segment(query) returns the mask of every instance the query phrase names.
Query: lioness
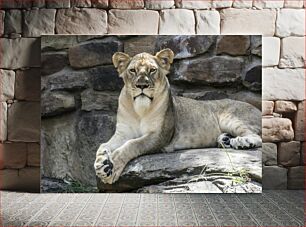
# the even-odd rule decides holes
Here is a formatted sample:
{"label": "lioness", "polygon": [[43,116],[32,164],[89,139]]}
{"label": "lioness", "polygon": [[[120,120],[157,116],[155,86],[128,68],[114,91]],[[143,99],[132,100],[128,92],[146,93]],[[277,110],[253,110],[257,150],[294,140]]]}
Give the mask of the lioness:
{"label": "lioness", "polygon": [[119,97],[116,131],[112,138],[106,143],[101,144],[96,154],[95,167],[96,174],[104,183],[111,184],[117,181],[128,162],[139,156],[161,151],[168,152],[183,149],[199,148],[220,146],[226,148],[243,149],[261,147],[261,112],[251,105],[243,102],[226,99],[213,101],[198,101],[186,98],[172,96],[169,83],[166,76],[169,72],[170,66],[173,61],[174,55],[171,49],[164,49],[154,56],[147,53],[142,53],[132,57],[124,53],[118,52],[113,55],[112,59],[114,65],[125,84]]}

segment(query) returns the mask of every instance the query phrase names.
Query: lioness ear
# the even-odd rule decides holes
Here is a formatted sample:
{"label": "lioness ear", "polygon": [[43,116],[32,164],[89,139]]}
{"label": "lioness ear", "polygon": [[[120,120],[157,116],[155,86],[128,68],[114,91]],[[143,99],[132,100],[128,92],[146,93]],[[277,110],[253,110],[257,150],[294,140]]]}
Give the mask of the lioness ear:
{"label": "lioness ear", "polygon": [[162,67],[167,70],[171,69],[170,68],[170,66],[173,62],[174,54],[172,50],[167,48],[162,50],[157,53],[156,54],[155,56],[158,60],[161,66]]}
{"label": "lioness ear", "polygon": [[116,52],[112,57],[112,60],[115,67],[119,73],[119,75],[122,74],[127,67],[129,62],[130,62],[130,56],[124,53],[120,52]]}

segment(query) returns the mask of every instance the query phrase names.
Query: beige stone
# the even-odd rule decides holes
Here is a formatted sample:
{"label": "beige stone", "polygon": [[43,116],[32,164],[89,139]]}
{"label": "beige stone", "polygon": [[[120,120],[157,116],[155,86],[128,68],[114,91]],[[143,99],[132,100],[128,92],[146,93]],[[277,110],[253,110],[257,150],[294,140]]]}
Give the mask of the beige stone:
{"label": "beige stone", "polygon": [[0,101],[3,101],[12,100],[14,97],[15,72],[10,70],[4,70],[0,69]]}
{"label": "beige stone", "polygon": [[18,170],[8,169],[0,170],[0,178],[1,180],[0,189],[5,190],[17,190],[25,192],[39,192],[40,190],[40,168],[34,167],[28,167]]}
{"label": "beige stone", "polygon": [[288,37],[282,39],[281,54],[280,62],[279,67],[284,68],[292,68],[305,67],[305,37]]}
{"label": "beige stone", "polygon": [[0,169],[7,168],[16,169],[20,169],[25,167],[26,166],[27,154],[27,147],[25,143],[3,143],[5,144],[0,143]]}
{"label": "beige stone", "polygon": [[257,9],[270,8],[282,8],[284,5],[284,0],[271,0],[273,1],[269,0],[254,0],[253,2],[253,6],[257,8]]}
{"label": "beige stone", "polygon": [[1,10],[0,11],[0,35],[3,35],[4,33],[4,25],[5,11]]}
{"label": "beige stone", "polygon": [[91,7],[91,0],[70,0],[71,7]]}
{"label": "beige stone", "polygon": [[301,141],[305,141],[305,101],[298,103],[298,110],[294,118],[294,122],[295,136],[295,140]]}
{"label": "beige stone", "polygon": [[40,145],[37,143],[27,143],[27,149],[28,153],[27,158],[27,166],[39,167],[40,165]]}
{"label": "beige stone", "polygon": [[262,181],[263,189],[269,189],[267,190],[275,189],[273,190],[279,189],[286,190],[287,188],[287,169],[282,167],[276,166],[266,166],[264,167],[263,168],[263,176]]}
{"label": "beige stone", "polygon": [[109,15],[108,30],[109,34],[126,34],[124,35],[133,34],[152,35],[158,33],[159,15],[157,11],[147,10],[110,10]]}
{"label": "beige stone", "polygon": [[252,8],[252,0],[234,0],[233,5],[234,8]]}
{"label": "beige stone", "polygon": [[200,35],[216,35],[220,34],[220,15],[218,11],[206,10],[197,10],[195,11],[196,21],[196,33]]}
{"label": "beige stone", "polygon": [[109,0],[109,2],[110,8],[119,9],[137,9],[144,8],[144,0],[132,0],[134,1],[128,0]]}
{"label": "beige stone", "polygon": [[2,54],[0,64],[0,68],[4,68],[15,69],[26,67],[40,67],[40,40],[35,38],[20,38],[12,39],[0,38],[0,45],[3,50],[6,50]]}
{"label": "beige stone", "polygon": [[274,102],[272,101],[262,101],[262,115],[272,115],[273,113],[274,106]]}
{"label": "beige stone", "polygon": [[221,19],[221,34],[247,34],[247,35],[251,34],[256,35],[273,36],[275,28],[276,12],[275,10],[267,9],[260,10],[244,9],[239,9],[231,8],[229,9],[224,9],[220,11]]}
{"label": "beige stone", "polygon": [[8,110],[8,140],[18,142],[36,142],[40,141],[40,102],[14,102]]}
{"label": "beige stone", "polygon": [[276,24],[276,30],[275,32],[276,36],[282,37],[293,36],[304,36],[305,34],[305,10],[303,9],[282,9],[278,11],[278,12]]}
{"label": "beige stone", "polygon": [[183,35],[195,34],[195,21],[194,14],[192,10],[184,9],[167,9],[161,11],[160,16],[159,34],[164,35],[170,35],[185,34]]}
{"label": "beige stone", "polygon": [[263,68],[263,83],[262,95],[264,100],[305,100],[305,73],[303,69],[289,69],[267,68]]}
{"label": "beige stone", "polygon": [[262,62],[263,66],[275,66],[279,64],[280,52],[280,38],[274,37],[263,37],[262,42],[262,52],[263,50]]}
{"label": "beige stone", "polygon": [[250,47],[250,40],[249,36],[234,35],[232,36],[220,36],[217,45],[217,54],[221,54],[223,53],[235,56],[243,55],[247,55]]}
{"label": "beige stone", "polygon": [[208,9],[212,7],[212,0],[199,1],[197,0],[175,0],[176,6],[177,8],[194,9]]}
{"label": "beige stone", "polygon": [[306,153],[305,155],[306,142],[302,142],[301,145],[301,160],[300,161],[301,165],[306,166],[306,155],[305,157]]}
{"label": "beige stone", "polygon": [[0,142],[5,141],[7,138],[7,103],[5,102],[1,102],[0,105]]}
{"label": "beige stone", "polygon": [[30,68],[32,69],[21,70],[17,70],[16,72],[15,93],[15,97],[17,100],[38,101],[40,100],[40,69],[38,68]]}
{"label": "beige stone", "polygon": [[290,142],[283,142],[279,143],[278,150],[278,164],[286,167],[293,166],[298,166],[300,163],[300,142],[296,141],[292,141]]}
{"label": "beige stone", "polygon": [[23,36],[26,37],[39,37],[42,35],[50,35],[54,34],[55,24],[55,18],[56,10],[54,9],[32,9],[34,10],[25,11],[24,13]]}
{"label": "beige stone", "polygon": [[56,22],[56,33],[59,34],[103,34],[107,33],[107,14],[105,10],[92,8],[71,8],[69,9],[60,9],[57,11]]}
{"label": "beige stone", "polygon": [[7,11],[6,12],[4,22],[4,33],[8,35],[11,34],[18,34],[22,33],[22,10],[12,9]]}
{"label": "beige stone", "polygon": [[272,142],[289,141],[293,140],[294,136],[294,132],[292,127],[292,123],[290,119],[284,118],[263,118],[262,121],[262,136],[263,142]]}
{"label": "beige stone", "polygon": [[216,0],[212,0],[212,8],[224,8],[231,7],[233,3],[233,1],[231,0],[222,0],[224,1]]}
{"label": "beige stone", "polygon": [[145,0],[145,8],[148,9],[157,10],[173,8],[175,7],[175,3],[174,0],[166,0],[168,1],[162,0]]}
{"label": "beige stone", "polygon": [[268,166],[276,166],[277,164],[277,145],[273,143],[263,143],[262,146],[262,159],[263,165]]}
{"label": "beige stone", "polygon": [[299,166],[297,167],[293,167],[289,168],[288,175],[288,189],[295,190],[301,190],[305,189],[305,185],[304,183],[305,177],[305,173],[304,166]]}
{"label": "beige stone", "polygon": [[275,112],[280,113],[288,113],[297,111],[297,107],[295,103],[290,101],[286,101],[278,100],[279,101],[275,101]]}
{"label": "beige stone", "polygon": [[284,7],[287,8],[303,8],[303,1],[305,0],[284,0]]}

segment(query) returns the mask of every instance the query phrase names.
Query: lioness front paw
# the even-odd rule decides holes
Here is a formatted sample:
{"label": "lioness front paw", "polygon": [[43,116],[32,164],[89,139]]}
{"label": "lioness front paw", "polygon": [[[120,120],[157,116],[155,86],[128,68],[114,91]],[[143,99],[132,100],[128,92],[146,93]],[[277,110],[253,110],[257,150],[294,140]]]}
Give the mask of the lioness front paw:
{"label": "lioness front paw", "polygon": [[105,153],[105,154],[102,153],[98,154],[95,163],[95,167],[96,175],[100,178],[103,183],[107,184],[111,184],[117,181],[119,178],[122,172],[125,165],[123,165],[121,160],[115,157],[119,157],[116,154],[113,159],[113,157],[111,157],[115,154],[110,154],[106,152]]}

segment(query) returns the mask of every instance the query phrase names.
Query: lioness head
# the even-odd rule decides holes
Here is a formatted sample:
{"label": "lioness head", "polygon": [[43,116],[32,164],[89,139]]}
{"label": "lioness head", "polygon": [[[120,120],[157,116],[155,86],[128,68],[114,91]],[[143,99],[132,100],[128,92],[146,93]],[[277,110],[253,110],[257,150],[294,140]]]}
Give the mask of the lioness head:
{"label": "lioness head", "polygon": [[127,90],[131,95],[134,100],[141,99],[148,99],[152,101],[157,94],[166,86],[168,85],[168,81],[166,76],[169,72],[170,66],[173,61],[174,53],[169,49],[164,49],[159,52],[154,56],[150,54],[146,53],[141,53],[136,55],[132,57],[124,53],[120,52],[115,53],[112,58],[113,63],[119,74],[119,76],[123,78]]}

